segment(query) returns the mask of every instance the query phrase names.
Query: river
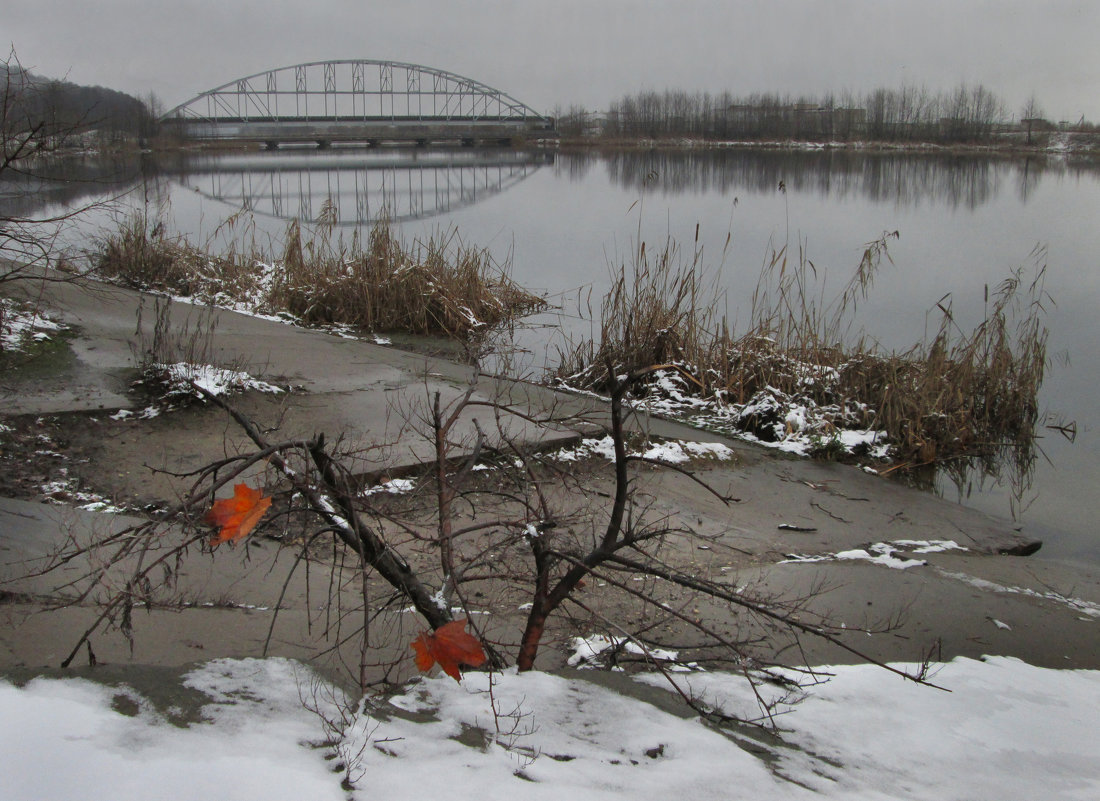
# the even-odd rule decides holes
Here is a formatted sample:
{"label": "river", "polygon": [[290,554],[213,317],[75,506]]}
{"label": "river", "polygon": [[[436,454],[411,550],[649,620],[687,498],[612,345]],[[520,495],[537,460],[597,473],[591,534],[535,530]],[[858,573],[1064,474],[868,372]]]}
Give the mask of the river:
{"label": "river", "polygon": [[[937,492],[998,515],[1015,515],[1028,532],[1045,540],[1043,556],[1100,563],[1100,490],[1100,444],[1095,433],[1100,411],[1096,388],[1100,365],[1100,164],[1060,154],[1025,158],[998,155],[778,149],[644,150],[598,154],[593,152],[368,150],[332,149],[189,156],[150,162],[141,177],[119,178],[111,194],[127,189],[125,204],[167,217],[170,226],[199,240],[216,239],[221,221],[246,207],[260,241],[278,240],[290,218],[314,220],[330,198],[345,236],[385,211],[405,241],[452,232],[468,244],[486,248],[501,262],[510,261],[514,280],[546,295],[561,311],[540,317],[518,339],[526,351],[523,370],[535,374],[551,360],[562,337],[587,334],[612,265],[628,262],[640,240],[651,250],[674,240],[687,261],[701,247],[701,262],[722,290],[729,319],[746,320],[753,289],[771,250],[784,246],[794,255],[800,251],[826,281],[824,295],[839,289],[859,263],[865,243],[896,231],[869,298],[859,306],[857,325],[886,349],[904,349],[933,331],[938,319],[929,312],[947,298],[960,325],[968,329],[981,320],[988,292],[1018,267],[1029,277],[1045,264],[1050,365],[1041,396],[1040,456],[1029,488],[1017,499],[1009,481],[938,482]],[[1047,425],[1076,425],[1074,441]],[[70,204],[96,198],[64,198]]]}

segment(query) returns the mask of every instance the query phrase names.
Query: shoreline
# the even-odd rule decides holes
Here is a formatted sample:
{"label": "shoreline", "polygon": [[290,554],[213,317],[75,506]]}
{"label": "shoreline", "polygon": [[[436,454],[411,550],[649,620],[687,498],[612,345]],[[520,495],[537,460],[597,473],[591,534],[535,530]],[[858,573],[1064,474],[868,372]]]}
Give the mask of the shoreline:
{"label": "shoreline", "polygon": [[[908,140],[841,139],[825,140],[803,139],[712,139],[674,136],[660,137],[619,138],[598,136],[562,136],[546,139],[522,139],[506,146],[492,145],[450,146],[429,148],[460,151],[537,149],[573,154],[578,153],[625,152],[643,150],[751,150],[819,152],[830,151],[878,154],[948,155],[1026,157],[1075,157],[1090,160],[1100,160],[1100,131],[1057,131],[1035,136],[1046,141],[1029,144],[1015,140],[1020,134],[1001,134],[988,141],[966,142],[947,142]],[[58,159],[95,155],[133,156],[138,155],[168,156],[201,153],[226,153],[261,152],[267,150],[262,142],[197,141],[152,139],[146,142],[135,141],[104,148],[75,147],[51,152],[47,158]],[[388,143],[371,146],[358,142],[336,143],[330,146],[336,150],[389,151],[398,150],[423,150],[422,146],[406,143]],[[275,150],[312,150],[316,148],[288,147]]]}
{"label": "shoreline", "polygon": [[[708,546],[676,545],[677,557],[738,587],[753,584],[801,596],[824,583],[833,589],[814,600],[818,609],[831,610],[878,659],[910,662],[933,649],[943,661],[956,656],[1009,655],[1049,667],[1100,668],[1100,569],[1094,565],[1070,565],[996,552],[1029,552],[1035,543],[1009,523],[840,464],[787,458],[743,442],[725,440],[737,455],[734,463],[698,467],[710,483],[739,500],[729,508],[677,473],[643,473],[642,488],[665,513],[687,520],[707,538]],[[195,408],[150,418],[109,419],[121,405],[140,412],[140,403],[126,392],[137,293],[103,285],[94,293],[57,283],[46,293],[76,333],[65,345],[72,357],[45,381],[36,377],[3,398],[8,409],[17,395],[28,419],[52,415],[80,421],[66,433],[76,458],[68,463],[69,476],[102,485],[110,498],[169,499],[180,490],[172,478],[238,446],[218,409]],[[281,436],[307,436],[318,431],[363,441],[387,431],[389,399],[407,391],[423,396],[426,381],[453,395],[469,377],[469,369],[452,362],[219,310],[215,339],[222,358],[243,358],[301,389],[282,397],[250,392],[236,402],[256,419],[277,421]],[[279,548],[257,543],[258,550],[241,548],[215,560],[198,556],[187,587],[193,601],[187,609],[134,616],[137,641],[132,655],[122,634],[96,638],[95,653],[99,663],[176,665],[220,655],[255,655],[269,625],[272,594],[281,581],[278,571],[260,577],[254,566],[244,574],[219,564]],[[74,641],[90,610],[79,606],[47,613],[49,589],[34,582],[2,585],[0,667],[37,668],[55,664],[65,643]],[[9,580],[14,556],[38,554],[78,519],[105,526],[117,516],[26,501],[4,501],[0,517]],[[328,646],[313,633],[306,589],[281,614],[288,628],[278,634],[274,654],[313,659]],[[531,404],[574,403],[593,409],[599,402],[529,385],[509,385],[507,391]],[[560,667],[571,631],[559,620],[538,667]],[[651,432],[673,438],[724,441],[719,437],[654,419]],[[502,632],[515,631],[524,614],[516,604],[487,609]],[[398,436],[395,460],[379,468],[393,470],[428,458]],[[806,655],[822,664],[845,659],[835,648],[812,646]],[[873,636],[863,633],[875,619],[896,618],[899,627]],[[729,625],[729,609],[700,607],[699,614]],[[954,543],[926,554],[913,542]],[[629,615],[631,610],[609,599],[608,615]],[[585,591],[588,603],[600,600],[598,585]],[[360,365],[355,375],[346,374],[346,364]],[[402,622],[415,634],[417,620]],[[177,315],[191,309],[175,303]],[[890,558],[915,564],[890,565]]]}
{"label": "shoreline", "polygon": [[[865,153],[916,154],[951,154],[1024,157],[1041,155],[1048,156],[1076,156],[1100,158],[1100,133],[1094,132],[1083,133],[1070,132],[1053,134],[1048,137],[1058,141],[1054,144],[1028,144],[1012,141],[966,142],[902,141],[874,140],[802,140],[798,139],[716,140],[681,137],[626,139],[604,139],[596,137],[563,137],[559,140],[559,148],[566,151],[600,151],[665,149],[682,150],[720,150],[727,149],[803,151],[809,152],[830,151],[845,151]],[[1076,138],[1087,144],[1077,147],[1068,146]]]}

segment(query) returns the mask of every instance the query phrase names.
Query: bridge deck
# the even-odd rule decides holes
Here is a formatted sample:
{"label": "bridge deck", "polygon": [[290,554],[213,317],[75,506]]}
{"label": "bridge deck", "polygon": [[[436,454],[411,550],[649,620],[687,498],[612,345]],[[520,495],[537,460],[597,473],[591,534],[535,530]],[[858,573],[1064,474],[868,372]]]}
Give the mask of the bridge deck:
{"label": "bridge deck", "polygon": [[531,138],[557,138],[557,133],[545,119],[471,118],[455,118],[438,120],[387,117],[383,118],[303,118],[287,119],[223,118],[216,120],[182,120],[169,122],[182,137],[197,139],[262,142],[270,146],[281,144],[316,143],[323,146],[336,142],[363,142],[373,144],[389,142],[424,144],[445,143],[477,144],[482,143],[504,144]]}

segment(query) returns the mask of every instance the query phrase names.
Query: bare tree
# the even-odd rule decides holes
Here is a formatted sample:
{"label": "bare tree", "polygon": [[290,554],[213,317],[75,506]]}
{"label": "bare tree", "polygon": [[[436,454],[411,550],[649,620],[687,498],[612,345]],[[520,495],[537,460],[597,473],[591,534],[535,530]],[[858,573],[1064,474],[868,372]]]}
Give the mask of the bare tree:
{"label": "bare tree", "polygon": [[41,194],[42,186],[57,183],[50,173],[59,156],[89,131],[98,129],[100,137],[122,137],[139,133],[152,113],[139,101],[120,92],[36,77],[24,68],[13,48],[0,63],[0,183],[3,187],[0,204],[0,284],[29,276],[51,280],[67,280],[71,275],[46,274],[44,268],[57,266],[61,258],[59,239],[64,227],[84,212],[103,203],[80,204],[48,216],[27,213],[25,200]]}
{"label": "bare tree", "polygon": [[1020,112],[1021,124],[1026,128],[1026,144],[1030,145],[1033,144],[1033,127],[1037,124],[1043,124],[1044,112],[1035,96],[1031,95],[1025,103]]}
{"label": "bare tree", "polygon": [[593,115],[582,106],[575,104],[571,104],[566,111],[559,106],[553,110],[556,128],[563,136],[577,138],[584,137],[588,133],[590,117]]}
{"label": "bare tree", "polygon": [[[298,565],[313,561],[320,542],[341,555],[327,566],[329,598],[338,598],[339,639],[359,638],[359,666],[351,669],[363,690],[392,676],[402,644],[380,642],[376,621],[409,604],[431,630],[448,624],[460,609],[484,644],[493,669],[513,662],[521,670],[533,669],[552,620],[603,629],[621,657],[625,647],[675,680],[659,653],[672,646],[690,653],[690,661],[740,670],[753,681],[767,680],[772,663],[766,645],[785,637],[795,644],[803,637],[820,638],[879,665],[847,641],[843,627],[808,609],[805,598],[779,600],[702,574],[689,562],[700,536],[690,525],[656,509],[639,482],[652,470],[672,470],[724,501],[729,501],[686,470],[631,452],[629,393],[659,365],[613,375],[605,431],[614,455],[608,474],[598,467],[581,475],[532,448],[516,431],[516,423],[541,426],[579,423],[554,409],[535,415],[528,405],[479,398],[473,385],[448,403],[435,394],[423,410],[406,416],[422,420],[423,433],[437,448],[419,483],[430,490],[421,508],[394,507],[366,492],[340,452],[322,434],[306,441],[269,442],[262,427],[220,398],[206,397],[224,408],[256,448],[215,461],[186,477],[192,482],[182,500],[164,517],[91,542],[69,544],[41,572],[64,571],[63,605],[95,603],[99,611],[64,663],[68,666],[100,630],[113,626],[133,637],[133,610],[176,605],[170,587],[190,551],[209,551],[208,536],[199,523],[218,492],[265,463],[270,471],[267,486],[281,510],[280,520],[295,520],[293,536],[284,538]],[[480,596],[508,599],[493,610],[492,630],[471,615],[485,605]],[[702,604],[735,621],[733,634],[696,613]],[[505,616],[523,598],[529,611],[523,621]],[[924,669],[908,675],[884,664],[884,668],[926,684]],[[346,582],[358,582],[362,589],[339,601]],[[495,464],[492,479],[480,480],[482,461]],[[680,695],[702,713],[711,713],[683,689]],[[761,697],[761,721],[769,720],[773,709]],[[459,420],[466,420],[467,438],[460,436]],[[673,623],[677,634],[661,633]]]}
{"label": "bare tree", "polygon": [[663,93],[647,92],[626,96],[612,104],[605,133],[609,137],[664,137],[687,136],[706,139],[718,138],[827,140],[865,135],[876,141],[976,141],[987,139],[1006,115],[1003,102],[982,85],[973,87],[963,84],[951,92],[933,94],[924,88],[908,85],[895,89],[880,87],[858,97],[846,92],[840,103],[834,95],[793,97],[759,92],[745,97],[733,97],[727,92],[716,95],[670,90]]}
{"label": "bare tree", "polygon": [[[71,122],[43,110],[49,108],[48,98],[42,95],[48,89],[35,82],[20,63],[14,49],[0,66],[0,182],[13,183],[32,178],[47,156],[63,147],[75,130]],[[49,262],[56,252],[55,245],[61,224],[72,215],[65,214],[33,219],[0,209],[0,283],[23,277],[36,268]]]}

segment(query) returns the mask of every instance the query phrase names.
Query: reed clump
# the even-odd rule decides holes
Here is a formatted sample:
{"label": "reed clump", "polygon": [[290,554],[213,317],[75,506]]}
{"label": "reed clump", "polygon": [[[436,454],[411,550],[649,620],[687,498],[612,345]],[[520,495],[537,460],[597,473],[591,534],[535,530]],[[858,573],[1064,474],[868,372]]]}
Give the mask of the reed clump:
{"label": "reed clump", "polygon": [[542,299],[519,288],[486,250],[466,246],[453,234],[431,238],[408,249],[394,236],[386,222],[378,222],[369,233],[364,246],[356,235],[347,246],[324,237],[303,241],[298,223],[290,223],[281,259],[276,262],[270,297],[271,305],[285,309],[307,324],[345,324],[377,332],[398,331],[422,334],[438,334],[465,341],[545,306]]}
{"label": "reed clump", "polygon": [[840,391],[854,397],[866,398],[874,402],[878,419],[888,421],[890,437],[904,458],[921,464],[962,455],[984,456],[1004,448],[1013,448],[1022,454],[1030,454],[1034,429],[1039,417],[1038,396],[1045,372],[1047,328],[1041,323],[1047,298],[1042,289],[1043,270],[1026,283],[1022,271],[1015,271],[994,290],[986,317],[971,332],[958,328],[950,306],[941,301],[938,307],[942,318],[936,336],[900,355],[860,357],[846,362],[840,372]]}
{"label": "reed clump", "polygon": [[887,252],[892,233],[868,244],[855,274],[836,299],[827,303],[819,276],[803,252],[790,260],[784,247],[773,253],[754,292],[748,330],[736,333],[718,312],[721,294],[705,290],[698,256],[688,264],[678,259],[672,245],[653,258],[640,247],[632,266],[620,266],[602,303],[600,335],[560,349],[555,379],[565,386],[598,391],[607,388],[613,375],[655,367],[639,401],[650,409],[687,419],[695,424],[774,442],[803,438],[810,452],[829,454],[869,446],[905,465],[946,464],[956,460],[989,460],[1010,451],[1013,458],[1030,461],[1038,407],[1037,399],[1046,363],[1043,268],[1028,282],[1022,270],[1014,272],[991,293],[983,321],[969,332],[958,326],[947,295],[936,306],[941,321],[935,335],[901,352],[886,353],[854,330],[854,316]]}
{"label": "reed clump", "polygon": [[[544,300],[521,289],[509,278],[507,266],[498,265],[487,251],[464,245],[453,232],[407,248],[384,221],[378,222],[368,234],[364,245],[356,233],[346,245],[341,237],[334,241],[331,224],[307,237],[297,222],[289,223],[280,249],[259,247],[253,239],[243,243],[232,237],[227,245],[199,247],[180,236],[168,236],[162,222],[152,223],[140,214],[129,219],[102,240],[94,259],[98,274],[129,286],[193,298],[205,303],[267,313],[289,315],[308,325],[345,325],[369,331],[440,335],[469,342],[544,306]],[[232,218],[222,228],[232,228],[238,221]]]}
{"label": "reed clump", "polygon": [[720,340],[714,330],[719,295],[715,286],[706,282],[698,250],[690,262],[683,262],[675,242],[667,240],[664,249],[653,256],[642,242],[629,270],[624,264],[613,276],[610,288],[602,300],[599,335],[559,349],[556,377],[568,386],[605,391],[610,386],[616,374],[653,365],[670,364],[693,365],[689,373],[704,397],[714,392],[708,381],[717,352],[715,348]]}
{"label": "reed clump", "polygon": [[[234,299],[253,297],[261,290],[262,276],[254,265],[255,247],[243,248],[234,241],[219,253],[196,246],[180,235],[169,235],[164,223],[141,214],[134,214],[119,224],[117,229],[102,238],[93,256],[94,269],[98,275],[133,288],[159,291],[182,297],[193,298],[207,304]],[[239,218],[230,218],[222,227],[233,228]]]}

